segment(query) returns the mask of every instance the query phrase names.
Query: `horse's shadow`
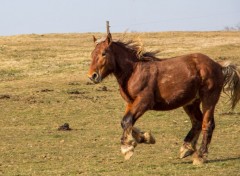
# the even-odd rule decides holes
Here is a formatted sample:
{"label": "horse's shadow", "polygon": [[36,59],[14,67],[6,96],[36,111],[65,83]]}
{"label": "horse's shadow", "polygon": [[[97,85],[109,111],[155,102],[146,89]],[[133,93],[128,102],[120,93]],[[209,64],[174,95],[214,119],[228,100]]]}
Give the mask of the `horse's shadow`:
{"label": "horse's shadow", "polygon": [[222,162],[229,161],[240,160],[240,156],[236,156],[238,157],[234,157],[219,159],[213,159],[208,161],[208,163]]}
{"label": "horse's shadow", "polygon": [[[240,156],[236,156],[238,157],[230,157],[226,158],[216,159],[208,160],[207,163],[216,163],[220,162],[231,161],[240,160]],[[176,164],[189,164],[193,162],[191,161],[183,161],[185,162],[177,163],[173,163]]]}

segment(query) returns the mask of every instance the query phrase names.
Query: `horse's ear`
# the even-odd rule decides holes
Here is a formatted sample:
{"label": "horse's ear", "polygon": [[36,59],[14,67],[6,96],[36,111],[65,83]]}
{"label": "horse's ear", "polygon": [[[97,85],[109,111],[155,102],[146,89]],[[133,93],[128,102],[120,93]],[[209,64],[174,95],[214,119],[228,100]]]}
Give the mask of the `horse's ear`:
{"label": "horse's ear", "polygon": [[93,40],[96,45],[97,38],[96,40],[96,38],[93,34]]}
{"label": "horse's ear", "polygon": [[107,36],[106,40],[108,44],[109,46],[112,42],[112,37],[110,31],[107,35]]}

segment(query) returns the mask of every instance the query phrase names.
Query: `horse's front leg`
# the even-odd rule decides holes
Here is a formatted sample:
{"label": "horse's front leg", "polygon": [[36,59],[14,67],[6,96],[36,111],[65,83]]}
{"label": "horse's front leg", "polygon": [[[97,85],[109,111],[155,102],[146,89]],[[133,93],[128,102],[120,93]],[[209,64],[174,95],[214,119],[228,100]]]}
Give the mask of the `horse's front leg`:
{"label": "horse's front leg", "polygon": [[[143,131],[140,129],[136,127],[132,127],[132,136],[138,144],[139,143],[151,144],[155,144],[155,142],[156,142],[154,137],[151,132],[152,131],[147,132]],[[128,104],[126,107],[125,114],[127,114],[130,110],[132,106],[132,104]]]}
{"label": "horse's front leg", "polygon": [[156,142],[154,137],[151,132],[152,131],[147,132],[141,131],[139,128],[133,127],[132,131],[132,135],[134,139],[135,139],[137,143],[153,144],[155,144],[155,142]]}
{"label": "horse's front leg", "polygon": [[139,134],[138,133],[137,129],[133,127],[138,118],[146,112],[151,106],[151,104],[143,98],[141,97],[140,97],[136,99],[133,104],[127,106],[127,109],[121,123],[121,125],[123,129],[123,134],[121,140],[121,151],[124,155],[126,160],[127,159],[130,159],[133,154],[134,150],[134,149],[137,145],[138,142],[141,142],[141,138],[139,141],[139,138],[137,139],[135,134]]}
{"label": "horse's front leg", "polygon": [[137,141],[135,139],[132,135],[133,127],[134,123],[134,119],[133,115],[129,112],[123,117],[121,124],[121,125],[123,129],[123,134],[121,140],[121,151],[123,155],[124,155],[126,160],[130,159],[133,154],[134,150],[134,149],[137,145]]}
{"label": "horse's front leg", "polygon": [[126,116],[124,116],[124,118],[122,122],[122,126],[124,130],[123,135],[121,139],[122,146],[121,147],[121,151],[124,155],[126,160],[130,159],[133,154],[134,150],[138,143],[153,144],[155,144],[155,139],[151,133],[152,132],[144,132],[137,128],[132,126],[133,127],[127,126],[131,124],[132,123],[128,123],[128,120],[132,117]]}

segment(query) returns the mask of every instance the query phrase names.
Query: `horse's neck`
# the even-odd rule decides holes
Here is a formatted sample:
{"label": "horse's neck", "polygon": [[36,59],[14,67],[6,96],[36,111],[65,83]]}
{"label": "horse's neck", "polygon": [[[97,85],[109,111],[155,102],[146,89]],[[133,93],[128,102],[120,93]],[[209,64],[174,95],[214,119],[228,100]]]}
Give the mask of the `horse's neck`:
{"label": "horse's neck", "polygon": [[128,81],[134,70],[134,69],[136,62],[132,60],[134,59],[132,58],[135,57],[125,51],[124,51],[120,49],[115,53],[116,65],[116,67],[114,71],[114,74],[119,84],[123,89],[125,88]]}
{"label": "horse's neck", "polygon": [[[127,85],[129,80],[131,76],[134,71],[135,63],[133,62],[127,62],[129,63],[125,63],[125,64],[120,66],[118,62],[117,65],[117,73],[115,70],[114,74],[116,78],[119,85],[121,94],[123,98],[127,101],[131,101],[127,87],[128,87]],[[120,57],[119,59],[121,59]]]}
{"label": "horse's neck", "polygon": [[126,61],[125,63],[121,63],[122,61],[121,62],[117,63],[119,62],[115,63],[117,64],[116,69],[114,73],[115,76],[118,81],[119,84],[123,86],[128,81],[134,70],[134,66],[135,64],[134,62],[130,62]]}

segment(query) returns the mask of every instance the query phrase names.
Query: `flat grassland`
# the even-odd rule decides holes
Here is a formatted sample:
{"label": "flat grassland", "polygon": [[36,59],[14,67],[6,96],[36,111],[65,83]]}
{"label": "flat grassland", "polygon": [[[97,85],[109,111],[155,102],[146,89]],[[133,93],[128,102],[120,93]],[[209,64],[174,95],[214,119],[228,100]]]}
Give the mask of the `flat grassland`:
{"label": "flat grassland", "polygon": [[[125,103],[119,93],[118,86],[114,77],[109,77],[100,84],[91,84],[86,75],[90,62],[90,54],[94,47],[91,33],[86,34],[69,34],[23,35],[4,37],[0,37],[0,175],[116,175],[174,175],[178,176],[223,175],[233,176],[240,175],[240,103],[234,111],[229,110],[227,95],[223,94],[217,106],[215,115],[216,121],[216,127],[209,150],[209,162],[202,167],[192,166],[191,157],[183,159],[178,158],[180,148],[187,133],[190,129],[190,120],[181,108],[173,111],[163,112],[149,111],[137,121],[136,126],[144,130],[151,130],[157,141],[155,145],[138,145],[132,159],[125,162],[120,152],[120,139],[122,132],[120,124],[125,108]],[[163,58],[197,52],[203,53],[218,61],[228,60],[235,64],[240,65],[240,32],[163,32],[159,33],[128,33],[124,35],[117,33],[112,34],[114,39],[127,39],[141,40],[144,44],[146,50],[160,50],[159,57]],[[57,131],[58,127],[66,123],[70,124],[71,131]],[[97,38],[104,36],[104,34],[96,33]]]}

